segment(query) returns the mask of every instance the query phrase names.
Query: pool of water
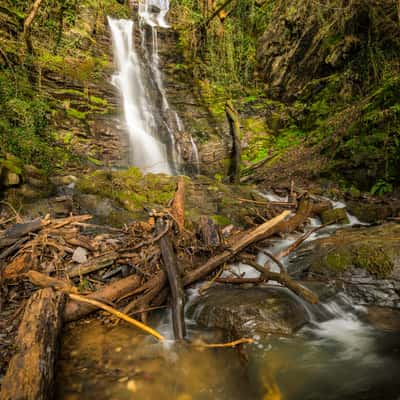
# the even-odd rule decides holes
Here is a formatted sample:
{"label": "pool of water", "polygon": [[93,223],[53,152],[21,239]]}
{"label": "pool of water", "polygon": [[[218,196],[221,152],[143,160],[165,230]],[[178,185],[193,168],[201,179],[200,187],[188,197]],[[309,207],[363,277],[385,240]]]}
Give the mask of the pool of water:
{"label": "pool of water", "polygon": [[[400,399],[400,336],[398,332],[387,332],[375,329],[354,317],[348,315],[343,318],[335,318],[306,327],[294,337],[255,337],[256,342],[241,349],[204,349],[184,344],[178,345],[170,340],[163,344],[157,343],[152,338],[143,336],[135,329],[122,323],[113,327],[98,321],[83,323],[68,328],[64,336],[58,368],[56,399],[81,399],[212,400],[260,399],[267,400],[321,400],[395,400]],[[189,329],[192,339],[200,335],[209,342],[221,340],[221,332],[200,330],[193,326]]]}

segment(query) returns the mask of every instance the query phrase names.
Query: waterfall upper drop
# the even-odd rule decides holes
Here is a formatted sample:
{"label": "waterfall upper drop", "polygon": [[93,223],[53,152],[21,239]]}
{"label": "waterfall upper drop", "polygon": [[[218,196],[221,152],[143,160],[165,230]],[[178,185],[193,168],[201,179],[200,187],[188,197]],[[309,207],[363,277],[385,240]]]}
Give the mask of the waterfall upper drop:
{"label": "waterfall upper drop", "polygon": [[[162,126],[166,124],[160,121],[159,113],[151,97],[150,89],[153,80],[159,86],[160,73],[156,65],[151,67],[153,78],[145,68],[135,48],[134,37],[134,22],[130,20],[119,20],[108,18],[113,40],[114,56],[119,70],[112,78],[112,83],[120,90],[123,106],[123,111],[131,149],[130,155],[132,164],[140,168],[143,172],[164,173],[171,174],[175,172],[174,153],[171,149],[175,143],[174,137],[168,127],[164,136]],[[168,7],[168,1],[161,0],[154,3],[160,3],[158,17],[153,21],[162,23],[166,26],[164,18]],[[153,45],[152,54],[156,54],[157,41],[153,39]],[[154,1],[145,3],[145,12]],[[140,27],[142,33],[144,38],[144,27]],[[158,55],[154,56],[155,63]],[[168,158],[168,145],[170,149]],[[143,40],[141,45],[145,45]]]}

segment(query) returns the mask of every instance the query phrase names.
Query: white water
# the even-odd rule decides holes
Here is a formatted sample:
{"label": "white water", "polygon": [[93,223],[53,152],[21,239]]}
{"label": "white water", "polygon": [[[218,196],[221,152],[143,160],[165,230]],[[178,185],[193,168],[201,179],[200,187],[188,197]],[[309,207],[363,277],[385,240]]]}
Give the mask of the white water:
{"label": "white water", "polygon": [[[139,23],[127,20],[108,19],[113,41],[114,55],[118,69],[112,78],[112,82],[119,90],[122,98],[124,119],[130,142],[130,163],[138,167],[144,172],[163,173],[172,174],[178,171],[181,163],[181,146],[175,136],[184,131],[183,124],[176,112],[170,107],[163,82],[158,49],[158,28],[170,28],[165,18],[169,10],[169,0],[141,0],[138,6]],[[197,172],[199,161],[197,147],[190,136],[191,156],[189,162],[195,166]],[[135,30],[139,30],[140,38],[140,47],[136,49],[134,40]]]}
{"label": "white water", "polygon": [[129,138],[131,150],[131,162],[145,172],[162,172],[170,174],[172,170],[168,160],[166,147],[156,136],[157,125],[154,115],[149,95],[144,84],[144,72],[141,67],[141,62],[136,51],[133,39],[133,33],[134,23],[130,20],[119,20],[108,18],[109,24],[112,34],[114,49],[114,54],[118,67],[118,71],[112,78],[112,82],[120,91],[122,99],[124,116]]}

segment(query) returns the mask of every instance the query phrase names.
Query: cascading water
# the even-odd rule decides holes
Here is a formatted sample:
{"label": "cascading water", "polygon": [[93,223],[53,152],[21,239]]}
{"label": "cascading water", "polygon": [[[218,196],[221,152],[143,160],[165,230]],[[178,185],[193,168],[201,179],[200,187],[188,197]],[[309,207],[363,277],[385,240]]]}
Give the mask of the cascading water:
{"label": "cascading water", "polygon": [[131,148],[132,163],[146,172],[160,172],[171,173],[171,167],[167,157],[167,153],[166,146],[156,136],[156,132],[157,126],[150,100],[144,84],[144,79],[140,61],[134,45],[133,36],[133,21],[127,20],[117,20],[109,18],[109,25],[112,33],[115,57],[118,65],[118,73],[113,76],[112,82],[120,91],[123,103],[123,110]]}
{"label": "cascading water", "polygon": [[[118,72],[112,77],[112,82],[120,91],[123,104],[123,111],[131,149],[131,157],[130,162],[145,172],[174,174],[178,171],[181,163],[181,148],[176,136],[183,132],[183,124],[176,112],[170,107],[166,94],[159,65],[158,42],[157,28],[168,28],[169,26],[165,19],[169,9],[169,0],[145,0],[139,2],[138,9],[139,20],[137,24],[130,20],[124,20],[108,19],[113,39],[114,53],[118,68]],[[192,155],[190,159],[197,169],[199,160],[196,145],[191,137],[190,142]],[[140,38],[140,52],[135,48],[134,35],[135,26],[139,30]],[[148,38],[147,33],[151,33],[151,42]]]}

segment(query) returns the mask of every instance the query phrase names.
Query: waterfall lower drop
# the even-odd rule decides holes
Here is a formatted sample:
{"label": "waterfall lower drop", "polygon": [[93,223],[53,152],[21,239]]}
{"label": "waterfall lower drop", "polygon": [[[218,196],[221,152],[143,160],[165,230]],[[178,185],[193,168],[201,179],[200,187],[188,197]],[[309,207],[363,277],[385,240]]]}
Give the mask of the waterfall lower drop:
{"label": "waterfall lower drop", "polygon": [[[131,163],[145,172],[175,174],[179,168],[181,161],[180,152],[180,145],[175,136],[184,131],[182,122],[176,112],[171,109],[166,94],[159,65],[158,44],[158,27],[165,28],[169,27],[165,19],[169,6],[169,0],[145,0],[139,2],[138,10],[139,20],[137,27],[141,37],[140,52],[136,50],[134,40],[134,29],[136,24],[130,20],[119,20],[108,18],[113,40],[114,54],[119,71],[112,77],[112,82],[120,91],[123,104],[123,111],[131,149]],[[190,138],[190,145],[192,149],[191,163],[198,165],[198,154],[196,146],[192,138]],[[147,43],[147,26],[151,28],[151,43]],[[140,58],[139,54],[143,55],[144,61]]]}

